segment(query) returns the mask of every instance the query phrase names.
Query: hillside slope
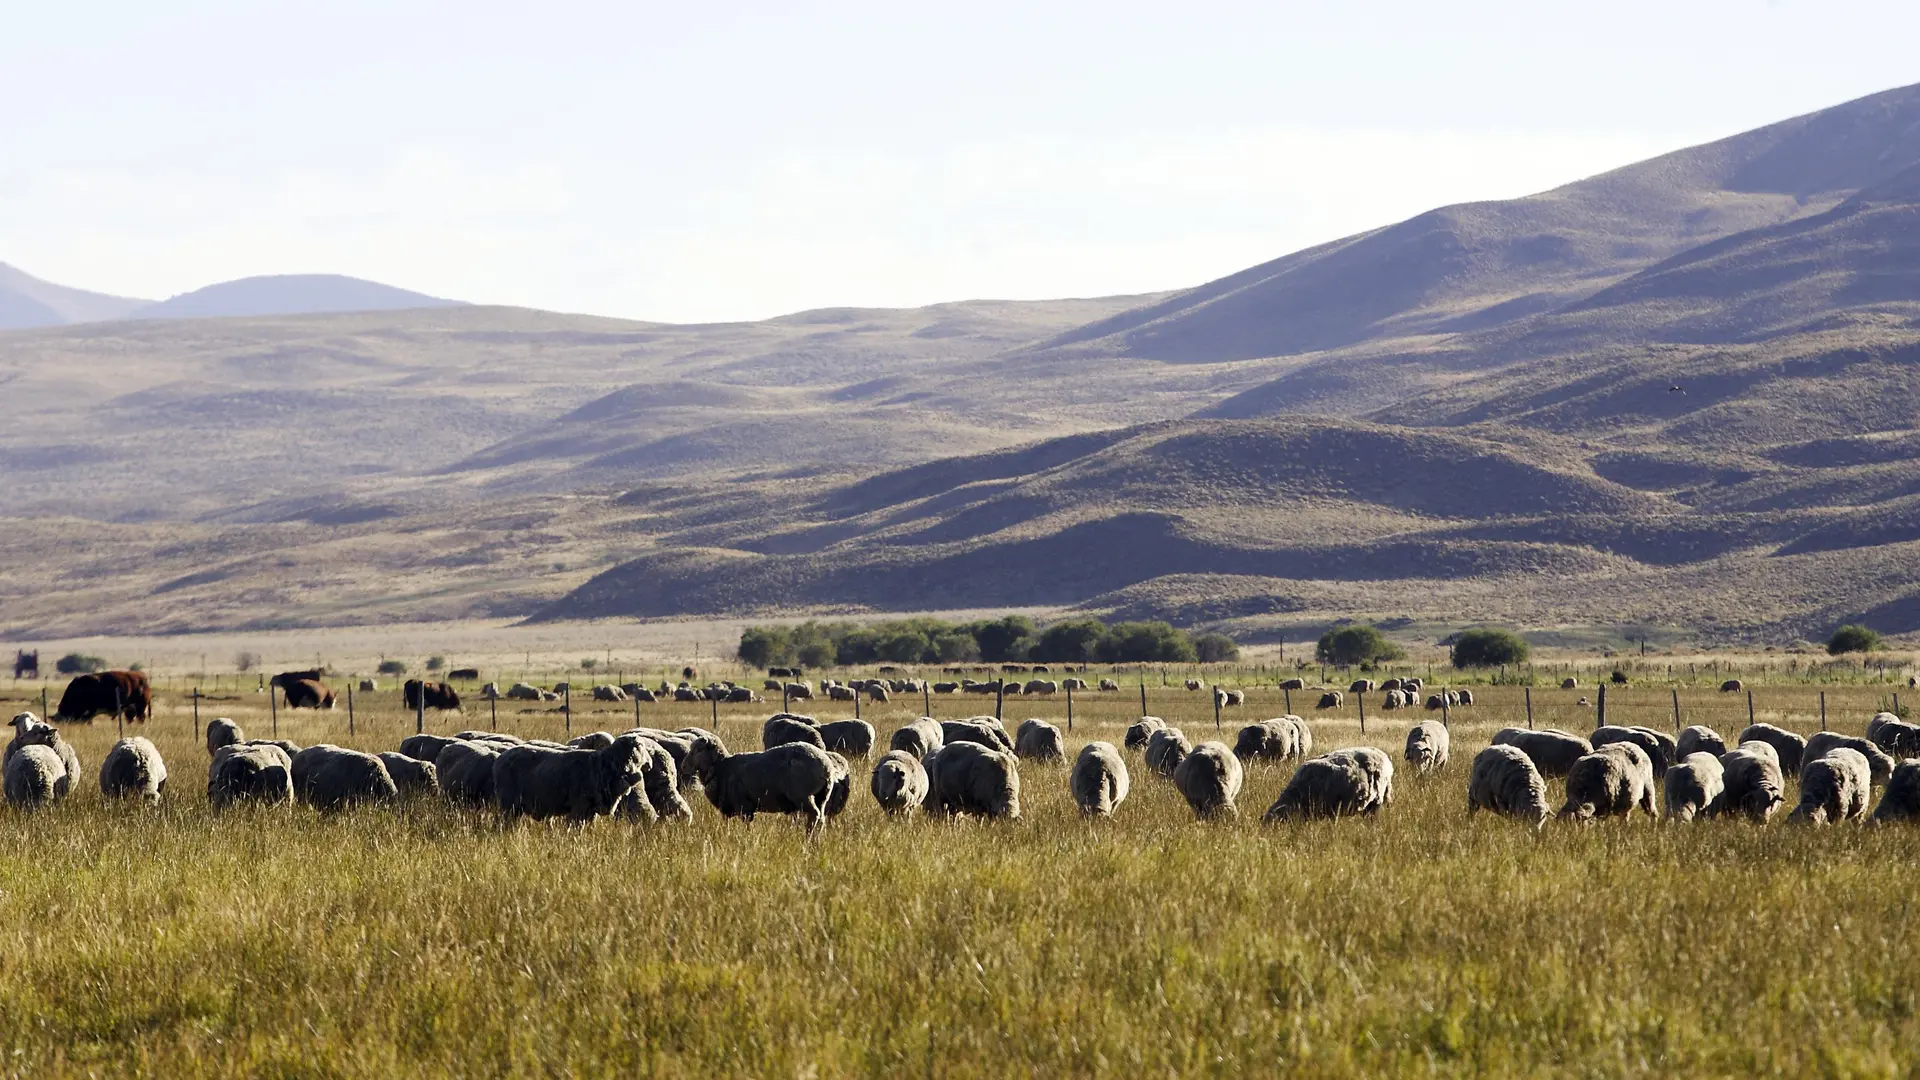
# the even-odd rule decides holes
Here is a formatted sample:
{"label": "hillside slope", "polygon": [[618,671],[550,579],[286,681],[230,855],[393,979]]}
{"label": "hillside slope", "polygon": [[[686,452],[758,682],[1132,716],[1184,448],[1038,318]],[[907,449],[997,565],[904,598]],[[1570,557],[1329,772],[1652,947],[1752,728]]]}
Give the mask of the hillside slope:
{"label": "hillside slope", "polygon": [[66,287],[39,279],[5,263],[0,263],[0,331],[55,326],[123,317],[151,302]]}
{"label": "hillside slope", "polygon": [[457,306],[461,303],[342,275],[310,274],[257,276],[212,284],[130,312],[131,318],[148,319],[252,317],[399,310]]}

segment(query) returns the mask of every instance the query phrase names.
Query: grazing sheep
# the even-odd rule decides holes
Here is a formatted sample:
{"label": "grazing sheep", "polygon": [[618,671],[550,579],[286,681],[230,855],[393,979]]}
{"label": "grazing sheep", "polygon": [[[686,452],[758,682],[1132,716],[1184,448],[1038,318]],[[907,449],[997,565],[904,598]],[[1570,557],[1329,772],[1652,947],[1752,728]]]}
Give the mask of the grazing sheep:
{"label": "grazing sheep", "polygon": [[1667,752],[1657,734],[1649,729],[1609,725],[1595,729],[1589,736],[1590,745],[1596,750],[1608,745],[1625,743],[1637,746],[1645,753],[1653,770],[1653,779],[1663,779],[1669,763]]}
{"label": "grazing sheep", "polygon": [[651,821],[687,821],[692,819],[692,810],[680,794],[682,779],[674,753],[669,749],[667,741],[635,731],[622,734],[637,738],[641,752],[646,758],[641,786],[628,792],[615,806],[614,815],[627,819]]}
{"label": "grazing sheep", "polygon": [[1668,769],[1664,779],[1665,815],[1668,820],[1687,822],[1705,814],[1721,796],[1724,789],[1724,769],[1719,756],[1705,750],[1697,750],[1686,755]]}
{"label": "grazing sheep", "polygon": [[1224,703],[1226,707],[1239,707],[1244,705],[1245,701],[1245,694],[1244,690],[1234,689],[1225,691],[1226,699]]}
{"label": "grazing sheep", "polygon": [[336,811],[360,803],[390,802],[398,797],[398,788],[382,761],[374,755],[327,744],[306,747],[291,760],[291,775],[295,799],[324,812]]}
{"label": "grazing sheep", "polygon": [[1864,755],[1848,747],[1833,747],[1822,756],[1808,762],[1803,767],[1799,777],[1801,800],[1789,817],[1790,821],[1815,824],[1836,823],[1865,815],[1870,802],[1870,767]]}
{"label": "grazing sheep", "polygon": [[867,757],[873,749],[875,733],[872,725],[861,719],[844,719],[819,725],[818,730],[824,750],[857,757]]}
{"label": "grazing sheep", "polygon": [[855,690],[849,686],[837,685],[830,685],[825,688],[830,701],[843,702],[849,702],[854,701],[857,695]]}
{"label": "grazing sheep", "polygon": [[1286,717],[1259,721],[1245,726],[1239,731],[1234,748],[1235,755],[1245,764],[1256,760],[1280,761],[1295,756],[1297,744],[1296,729]]}
{"label": "grazing sheep", "polygon": [[1896,761],[1878,746],[1866,739],[1828,731],[1814,734],[1807,739],[1803,763],[1825,757],[1831,749],[1842,747],[1854,750],[1860,753],[1869,765],[1873,782],[1884,783],[1889,780]]}
{"label": "grazing sheep", "polygon": [[1012,744],[999,720],[989,715],[964,719],[940,722],[943,745],[950,745],[957,742],[970,742],[1011,755]]}
{"label": "grazing sheep", "polygon": [[1574,762],[1567,776],[1567,799],[1558,816],[1563,819],[1586,821],[1613,816],[1628,817],[1637,806],[1651,818],[1657,816],[1654,770],[1651,756],[1636,742],[1620,741],[1603,744]]}
{"label": "grazing sheep", "polygon": [[1920,727],[1893,717],[1875,727],[1870,727],[1867,738],[1895,759],[1920,755]]}
{"label": "grazing sheep", "polygon": [[290,804],[294,798],[290,756],[279,747],[268,745],[233,744],[222,748],[215,754],[209,769],[208,798],[214,811],[221,811],[238,802],[249,801],[268,806]]}
{"label": "grazing sheep", "polygon": [[612,685],[595,685],[592,690],[592,699],[599,702],[625,702],[629,700],[627,695],[620,687]]}
{"label": "grazing sheep", "polygon": [[1410,728],[1406,741],[1404,756],[1417,774],[1424,774],[1443,768],[1448,761],[1450,746],[1450,732],[1446,727],[1433,721],[1423,721]]}
{"label": "grazing sheep", "polygon": [[1041,680],[1035,679],[1027,682],[1023,688],[1023,694],[1030,695],[1051,696],[1057,692],[1059,688],[1057,682],[1050,680]]}
{"label": "grazing sheep", "polygon": [[1806,740],[1797,734],[1766,723],[1756,723],[1740,732],[1735,746],[1736,750],[1748,743],[1760,743],[1771,747],[1775,752],[1778,766],[1783,775],[1797,775],[1806,757]]}
{"label": "grazing sheep", "polygon": [[1464,707],[1473,705],[1474,701],[1473,696],[1471,691],[1467,689],[1462,689],[1454,692],[1457,705]]}
{"label": "grazing sheep", "polygon": [[1038,719],[1028,719],[1022,723],[1016,731],[1014,746],[1014,755],[1023,759],[1049,763],[1065,761],[1063,736],[1058,727],[1046,721]]}
{"label": "grazing sheep", "polygon": [[371,693],[378,692],[378,682],[374,679],[362,679],[359,683],[359,691],[365,693]]}
{"label": "grazing sheep", "polygon": [[208,722],[205,732],[206,745],[210,755],[215,753],[223,747],[245,741],[244,733],[234,720],[221,717]]}
{"label": "grazing sheep", "polygon": [[565,745],[572,748],[595,750],[604,748],[611,745],[615,738],[611,733],[604,731],[595,731],[574,737],[566,741]]}
{"label": "grazing sheep", "polygon": [[1187,738],[1178,728],[1165,727],[1152,732],[1144,755],[1144,759],[1150,771],[1162,777],[1170,778],[1183,758],[1191,751],[1191,744]]}
{"label": "grazing sheep", "polygon": [[925,805],[930,813],[938,815],[970,814],[993,818],[1017,819],[1020,815],[1020,785],[1017,762],[1013,755],[968,742],[951,742],[924,762],[929,778],[929,795]]}
{"label": "grazing sheep", "polygon": [[828,821],[838,786],[846,783],[846,766],[818,745],[802,742],[781,744],[759,752],[730,754],[715,740],[702,735],[686,758],[688,771],[698,778],[709,801],[724,817],[740,817],[750,822],[759,813],[804,814],[809,831],[816,831]]}
{"label": "grazing sheep", "polygon": [[1873,815],[1873,820],[1879,824],[1899,821],[1920,822],[1920,761],[1905,761],[1895,769],[1886,787],[1881,800]]}
{"label": "grazing sheep", "polygon": [[930,718],[921,718],[903,726],[894,732],[890,740],[890,750],[905,751],[921,762],[931,753],[941,748],[945,741],[941,723]]}
{"label": "grazing sheep", "polygon": [[44,746],[53,752],[62,764],[63,776],[59,777],[57,795],[64,798],[71,786],[81,776],[81,766],[77,753],[54,726],[41,720],[29,711],[13,717],[12,724],[17,732],[0,758],[0,766],[26,747],[32,745]]}
{"label": "grazing sheep", "polygon": [[790,700],[812,700],[815,695],[809,683],[799,682],[788,682],[784,688],[784,693]]}
{"label": "grazing sheep", "polygon": [[1300,678],[1291,678],[1281,682],[1278,687],[1283,690],[1305,690],[1305,681]]}
{"label": "grazing sheep", "polygon": [[422,762],[436,762],[440,754],[447,746],[463,740],[424,733],[406,737],[400,744],[399,753]]}
{"label": "grazing sheep", "polygon": [[1562,680],[1561,689],[1572,690],[1577,689],[1579,684],[1576,678],[1568,677]]}
{"label": "grazing sheep", "polygon": [[825,743],[820,728],[805,719],[788,714],[776,714],[764,723],[762,735],[763,749],[770,749],[776,746],[794,743],[804,743],[825,749]]}
{"label": "grazing sheep", "polygon": [[1738,692],[1744,689],[1744,685],[1742,681],[1738,679],[1728,679],[1721,684],[1719,688],[1721,693],[1731,693]]}
{"label": "grazing sheep", "polygon": [[1551,814],[1545,782],[1532,760],[1519,748],[1508,745],[1492,745],[1480,751],[1474,760],[1470,773],[1468,799],[1469,814],[1481,809],[1542,824]]}
{"label": "grazing sheep", "polygon": [[639,736],[623,735],[608,746],[595,750],[524,745],[506,748],[493,763],[496,802],[502,814],[511,819],[523,816],[541,820],[562,816],[578,824],[613,813],[629,795],[641,787],[654,760]]}
{"label": "grazing sheep", "polygon": [[1875,714],[1867,723],[1864,734],[1866,738],[1877,743],[1880,741],[1875,737],[1884,725],[1890,722],[1899,722],[1899,718],[1896,714],[1882,711]]}
{"label": "grazing sheep", "polygon": [[417,759],[406,754],[387,751],[376,755],[386,768],[396,787],[399,797],[406,798],[433,796],[439,792],[438,770],[434,762]]}
{"label": "grazing sheep", "polygon": [[1103,692],[1114,692],[1119,690],[1119,684],[1115,680],[1109,678],[1100,680],[1098,689]]}
{"label": "grazing sheep", "polygon": [[1130,750],[1138,749],[1144,750],[1154,732],[1165,728],[1166,724],[1161,718],[1153,716],[1143,716],[1128,727],[1123,738],[1123,746]]}
{"label": "grazing sheep", "polygon": [[1070,789],[1075,802],[1084,816],[1110,817],[1129,794],[1130,782],[1128,770],[1120,752],[1109,742],[1093,742],[1085,745],[1080,752],[1070,775]]}
{"label": "grazing sheep", "polygon": [[1265,815],[1264,820],[1271,822],[1297,817],[1312,818],[1374,813],[1391,799],[1392,764],[1385,754],[1372,748],[1353,748],[1334,752],[1303,762]]}
{"label": "grazing sheep", "polygon": [[1307,721],[1299,716],[1290,714],[1280,718],[1291,723],[1295,730],[1295,741],[1294,758],[1305,758],[1311,754],[1313,746],[1313,737],[1311,729]]}
{"label": "grazing sheep", "polygon": [[1188,678],[1184,684],[1185,689],[1191,692],[1200,690],[1203,686],[1201,680]]}
{"label": "grazing sheep", "polygon": [[1409,677],[1401,680],[1401,689],[1407,696],[1409,702],[1416,699],[1419,692],[1424,688],[1424,681],[1417,677]]}
{"label": "grazing sheep", "polygon": [[251,739],[240,745],[249,746],[265,746],[278,748],[285,753],[290,761],[293,756],[301,751],[301,746],[288,740],[264,739]]}
{"label": "grazing sheep", "polygon": [[1693,725],[1680,730],[1676,742],[1675,761],[1681,761],[1695,753],[1705,753],[1717,758],[1729,751],[1723,737],[1712,728],[1700,725]]}
{"label": "grazing sheep", "polygon": [[869,700],[874,703],[889,703],[890,699],[889,691],[884,685],[870,684],[867,688]]}
{"label": "grazing sheep", "polygon": [[877,803],[889,814],[899,814],[917,809],[924,803],[928,790],[929,780],[919,758],[909,752],[901,750],[889,750],[876,764],[871,777],[870,789]]}
{"label": "grazing sheep", "polygon": [[500,754],[511,747],[499,743],[461,741],[445,747],[435,761],[443,796],[453,804],[477,808],[495,805],[497,801],[492,767]]}
{"label": "grazing sheep", "polygon": [[1557,729],[1529,729],[1505,728],[1497,732],[1491,741],[1492,745],[1509,745],[1517,747],[1530,758],[1543,777],[1564,777],[1577,759],[1594,751],[1588,739]]}
{"label": "grazing sheep", "polygon": [[1338,709],[1344,704],[1344,694],[1339,691],[1328,691],[1323,693],[1318,702],[1317,708],[1323,710]]}
{"label": "grazing sheep", "polygon": [[1182,758],[1172,777],[1176,787],[1186,799],[1198,819],[1205,820],[1217,817],[1233,817],[1238,814],[1234,803],[1241,786],[1243,775],[1241,763],[1223,742],[1209,741],[1200,744]]}
{"label": "grazing sheep", "polygon": [[5,761],[1,785],[9,804],[21,810],[32,810],[49,806],[63,797],[70,786],[71,780],[59,755],[49,746],[37,743],[19,746]]}
{"label": "grazing sheep", "polygon": [[957,682],[949,681],[940,681],[933,684],[930,691],[935,694],[954,694],[960,691],[962,684]]}
{"label": "grazing sheep", "polygon": [[1371,692],[1378,688],[1379,684],[1372,680],[1366,679],[1354,680],[1350,685],[1349,692],[1359,694]]}
{"label": "grazing sheep", "polygon": [[1783,800],[1784,784],[1779,753],[1768,742],[1745,742],[1721,758],[1723,769],[1723,790],[1719,801],[1708,808],[1707,816],[1716,817],[1723,813],[1742,812],[1756,824],[1764,824]]}
{"label": "grazing sheep", "polygon": [[99,778],[101,793],[108,798],[137,797],[149,804],[158,802],[165,789],[167,771],[159,752],[153,743],[145,737],[136,736],[119,740],[112,746],[103,760]]}
{"label": "grazing sheep", "polygon": [[1391,689],[1383,692],[1380,707],[1384,711],[1394,711],[1406,706],[1408,702],[1405,695],[1398,689]]}
{"label": "grazing sheep", "polygon": [[506,696],[509,700],[541,701],[543,693],[540,689],[524,682],[516,682],[509,687]]}
{"label": "grazing sheep", "polygon": [[527,741],[517,736],[506,733],[471,730],[458,733],[454,736],[455,740],[496,744],[503,748],[507,746],[520,745]]}

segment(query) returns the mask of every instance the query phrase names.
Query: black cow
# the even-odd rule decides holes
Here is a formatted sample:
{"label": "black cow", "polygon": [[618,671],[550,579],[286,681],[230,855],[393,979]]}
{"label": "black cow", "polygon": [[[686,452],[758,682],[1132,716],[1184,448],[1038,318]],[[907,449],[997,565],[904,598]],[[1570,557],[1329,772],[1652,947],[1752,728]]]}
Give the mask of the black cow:
{"label": "black cow", "polygon": [[438,710],[457,711],[461,708],[458,693],[450,686],[444,683],[410,679],[403,685],[403,702],[406,709],[420,709],[424,690],[424,707]]}
{"label": "black cow", "polygon": [[480,673],[478,669],[472,668],[460,668],[449,671],[448,678],[452,680],[476,681],[480,680]]}
{"label": "black cow", "polygon": [[116,670],[76,676],[68,685],[51,720],[58,722],[89,722],[97,715],[123,716],[130,720],[145,721],[151,717],[151,691],[147,677],[143,672]]}
{"label": "black cow", "polygon": [[23,650],[17,650],[13,668],[13,677],[17,680],[23,678],[39,679],[39,651],[28,652]]}

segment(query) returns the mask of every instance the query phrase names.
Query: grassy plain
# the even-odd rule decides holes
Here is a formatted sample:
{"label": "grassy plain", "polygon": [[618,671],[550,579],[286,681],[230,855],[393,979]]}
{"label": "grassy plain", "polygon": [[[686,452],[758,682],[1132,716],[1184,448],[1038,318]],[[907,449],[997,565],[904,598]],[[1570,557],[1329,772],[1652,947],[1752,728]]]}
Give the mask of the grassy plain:
{"label": "grassy plain", "polygon": [[[167,680],[157,717],[144,728],[170,762],[167,800],[152,813],[103,804],[93,777],[115,725],[69,727],[87,774],[73,798],[42,815],[0,812],[0,1069],[22,1075],[870,1076],[1391,1074],[1912,1076],[1920,1066],[1920,830],[1627,822],[1534,830],[1464,811],[1466,765],[1497,727],[1526,721],[1519,687],[1480,687],[1480,704],[1453,713],[1454,762],[1435,778],[1399,777],[1394,804],[1378,818],[1269,828],[1258,821],[1292,767],[1250,769],[1237,821],[1203,825],[1130,754],[1134,791],[1112,822],[1080,821],[1066,792],[1066,766],[1023,765],[1023,820],[1001,824],[885,819],[860,786],[849,812],[813,841],[792,821],[725,822],[693,791],[694,822],[665,828],[518,826],[432,804],[323,818],[303,808],[210,815],[203,796],[206,766],[182,680]],[[1814,731],[1823,687],[1831,726],[1857,732],[1895,685],[1779,671],[1754,694],[1759,718]],[[414,729],[391,690],[357,697],[352,735],[345,714],[279,713],[280,736],[386,750]],[[1413,713],[1318,715],[1295,693],[1322,750],[1365,742],[1398,754]],[[550,708],[480,704],[426,721],[433,731],[492,726],[529,736],[564,736],[568,721]],[[1120,693],[1076,695],[1071,744],[1118,737],[1140,705],[1133,685]],[[1609,693],[1609,720],[1672,728],[1670,688],[1640,684]],[[1746,720],[1746,698],[1692,685],[1679,693],[1684,718],[1733,734]],[[1537,724],[1590,728],[1592,685],[1532,691]],[[1151,686],[1149,707],[1198,738],[1214,737],[1208,696]],[[263,695],[228,692],[201,707],[266,736],[274,726]],[[1263,681],[1223,728],[1282,711],[1270,674],[1212,671],[1221,682]],[[753,748],[768,706],[721,706],[718,727],[733,748]],[[570,730],[621,729],[632,708],[577,702]],[[641,705],[648,725],[712,724],[709,705]],[[883,735],[921,711],[919,698],[862,709]],[[1009,699],[1005,718],[1065,718],[1065,699]],[[933,697],[938,716],[992,712],[992,699]],[[38,693],[21,683],[7,711]]]}

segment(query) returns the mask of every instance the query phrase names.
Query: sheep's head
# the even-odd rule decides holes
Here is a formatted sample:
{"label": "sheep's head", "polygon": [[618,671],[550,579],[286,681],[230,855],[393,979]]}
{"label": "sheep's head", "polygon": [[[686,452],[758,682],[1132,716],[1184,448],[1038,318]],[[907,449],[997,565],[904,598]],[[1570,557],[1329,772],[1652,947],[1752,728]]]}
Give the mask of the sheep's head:
{"label": "sheep's head", "polygon": [[25,711],[14,716],[10,722],[11,726],[15,728],[18,734],[23,735],[33,729],[44,725],[40,718],[30,711]]}

